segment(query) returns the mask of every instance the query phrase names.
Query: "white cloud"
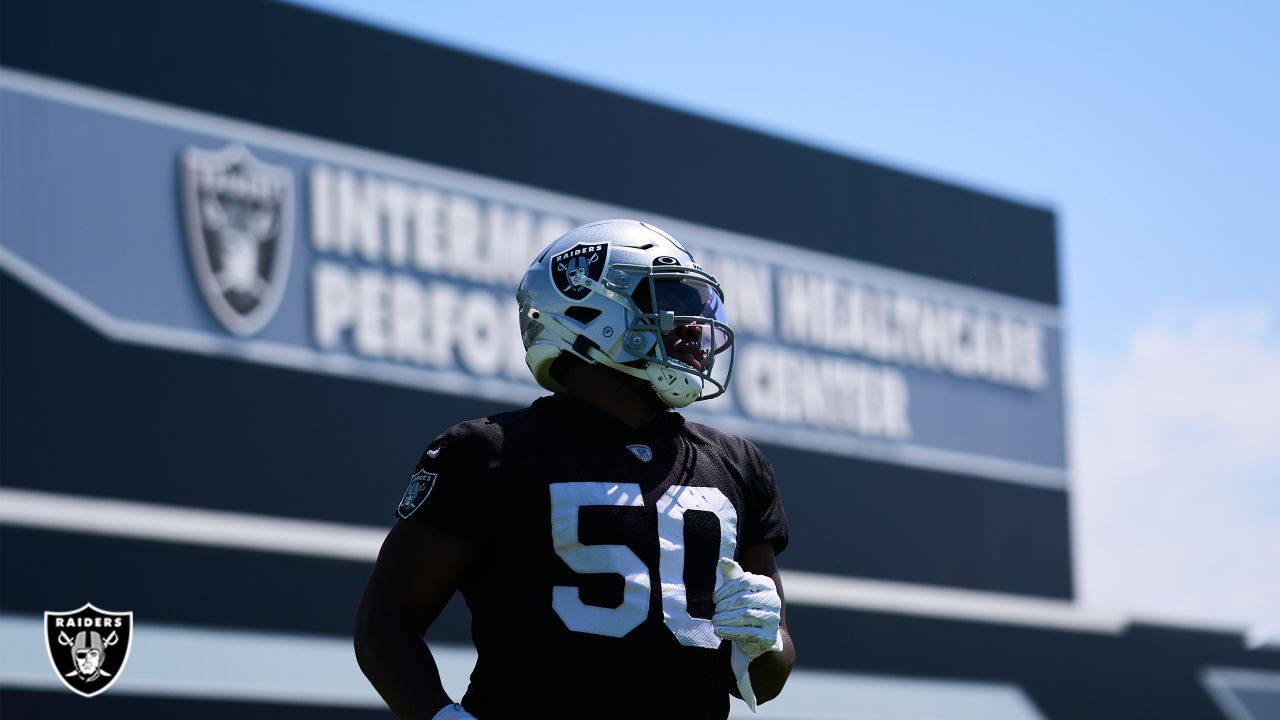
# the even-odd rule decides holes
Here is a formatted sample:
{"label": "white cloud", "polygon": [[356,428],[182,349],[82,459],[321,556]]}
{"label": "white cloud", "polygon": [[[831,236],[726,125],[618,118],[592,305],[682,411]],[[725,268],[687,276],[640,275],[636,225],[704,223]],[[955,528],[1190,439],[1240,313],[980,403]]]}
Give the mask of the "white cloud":
{"label": "white cloud", "polygon": [[1076,566],[1080,598],[1086,605],[1121,609],[1154,616],[1221,621],[1242,626],[1261,624],[1280,630],[1280,345],[1268,310],[1252,309],[1228,313],[1203,313],[1163,318],[1135,334],[1120,355],[1077,351],[1072,358],[1072,421]]}

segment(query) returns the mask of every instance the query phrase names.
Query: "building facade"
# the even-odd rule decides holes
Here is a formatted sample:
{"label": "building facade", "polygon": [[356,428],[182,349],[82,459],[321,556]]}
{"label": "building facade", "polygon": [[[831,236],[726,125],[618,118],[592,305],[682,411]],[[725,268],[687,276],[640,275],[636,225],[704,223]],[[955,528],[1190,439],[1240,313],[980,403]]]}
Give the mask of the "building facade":
{"label": "building facade", "polygon": [[[1280,655],[1230,629],[1170,627],[1082,609],[1074,605],[1056,233],[1054,213],[283,4],[239,0],[5,3],[0,8],[0,399],[0,537],[2,541],[0,708],[45,714],[77,702],[47,666],[41,615],[84,605],[134,613],[128,668],[111,690],[89,701],[106,716],[385,717],[348,648],[355,605],[410,471],[425,442],[454,422],[522,405],[541,394],[522,363],[513,287],[536,252],[567,229],[603,217],[643,218],[679,236],[725,286],[738,342],[731,393],[688,414],[757,441],[775,464],[794,540],[780,559],[801,666],[785,695],[762,709],[764,717],[991,718],[1236,717],[1229,708],[1277,708]],[[470,661],[466,608],[455,600],[429,636],[453,693],[461,694]]]}

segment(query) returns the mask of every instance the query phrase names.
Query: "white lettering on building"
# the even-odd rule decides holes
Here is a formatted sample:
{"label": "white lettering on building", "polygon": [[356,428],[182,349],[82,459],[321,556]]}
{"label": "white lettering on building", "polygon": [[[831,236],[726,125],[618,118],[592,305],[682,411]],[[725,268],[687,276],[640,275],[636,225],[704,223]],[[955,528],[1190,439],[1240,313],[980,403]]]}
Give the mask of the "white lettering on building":
{"label": "white lettering on building", "polygon": [[1028,389],[1040,389],[1047,380],[1043,328],[1035,323],[1002,314],[903,294],[892,290],[856,284],[814,273],[785,270],[778,272],[780,334],[783,339],[819,349],[842,353],[855,353],[877,360],[916,366]]}
{"label": "white lettering on building", "polygon": [[764,344],[756,344],[742,349],[734,382],[734,391],[745,414],[752,419],[856,433],[864,436],[900,440],[910,437],[911,427],[908,417],[909,395],[906,381],[897,369],[841,358],[830,357]]}
{"label": "white lettering on building", "polygon": [[312,267],[312,331],[315,344],[325,350],[440,369],[458,369],[475,376],[532,382],[525,367],[513,299],[514,287],[526,270],[529,259],[575,224],[568,218],[485,198],[317,165],[310,172],[311,245],[321,257]]}
{"label": "white lettering on building", "polygon": [[319,253],[393,268],[440,274],[482,283],[514,287],[537,252],[574,226],[571,220],[562,216],[538,212],[496,200],[369,176],[316,164],[310,175],[311,231],[313,248]]}
{"label": "white lettering on building", "polygon": [[[512,293],[533,256],[581,220],[499,199],[316,164],[310,172],[311,245],[319,257],[311,268],[313,342],[322,350],[484,378],[533,383],[524,363]],[[801,269],[722,244],[695,248],[694,252],[724,288],[730,323],[739,335],[732,394],[707,406],[708,411],[736,414],[751,420],[894,441],[911,440],[911,392],[904,369],[913,368],[1039,391],[1049,381],[1045,328],[1034,320],[956,301],[950,295],[926,296],[847,277],[832,277],[828,268]]]}

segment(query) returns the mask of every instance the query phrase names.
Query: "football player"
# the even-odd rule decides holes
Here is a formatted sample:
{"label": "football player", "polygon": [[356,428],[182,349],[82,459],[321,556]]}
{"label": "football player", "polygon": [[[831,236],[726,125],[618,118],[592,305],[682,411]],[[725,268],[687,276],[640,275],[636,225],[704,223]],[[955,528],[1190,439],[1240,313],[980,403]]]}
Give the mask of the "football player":
{"label": "football player", "polygon": [[[775,558],[788,542],[787,527],[771,466],[752,442],[685,419],[674,410],[725,392],[734,342],[718,283],[671,235],[639,221],[611,220],[582,226],[557,239],[534,260],[516,291],[526,360],[537,382],[552,393],[524,409],[457,424],[429,443],[396,510],[399,519],[385,540],[358,611],[355,647],[360,666],[393,711],[401,718],[669,718],[724,719],[733,694],[754,706],[778,695],[795,661]],[[423,634],[455,592],[461,592],[472,614],[472,634],[478,657],[467,692],[457,705],[446,695]]]}

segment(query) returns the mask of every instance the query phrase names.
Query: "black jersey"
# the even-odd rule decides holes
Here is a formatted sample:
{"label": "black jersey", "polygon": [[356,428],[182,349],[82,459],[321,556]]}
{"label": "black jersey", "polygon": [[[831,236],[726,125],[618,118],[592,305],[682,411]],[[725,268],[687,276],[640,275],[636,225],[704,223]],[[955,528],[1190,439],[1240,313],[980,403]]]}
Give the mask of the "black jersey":
{"label": "black jersey", "polygon": [[539,399],[529,408],[456,425],[429,445],[396,514],[406,521],[424,523],[477,542],[482,555],[460,589],[473,615],[472,634],[479,658],[462,705],[482,720],[547,714],[558,718],[726,718],[729,706],[728,644],[714,635],[710,621],[720,556],[737,557],[737,548],[767,541],[780,553],[788,542],[787,526],[771,468],[759,450],[748,441],[684,419],[675,412],[660,413],[645,427],[634,429],[574,398],[558,395]]}

